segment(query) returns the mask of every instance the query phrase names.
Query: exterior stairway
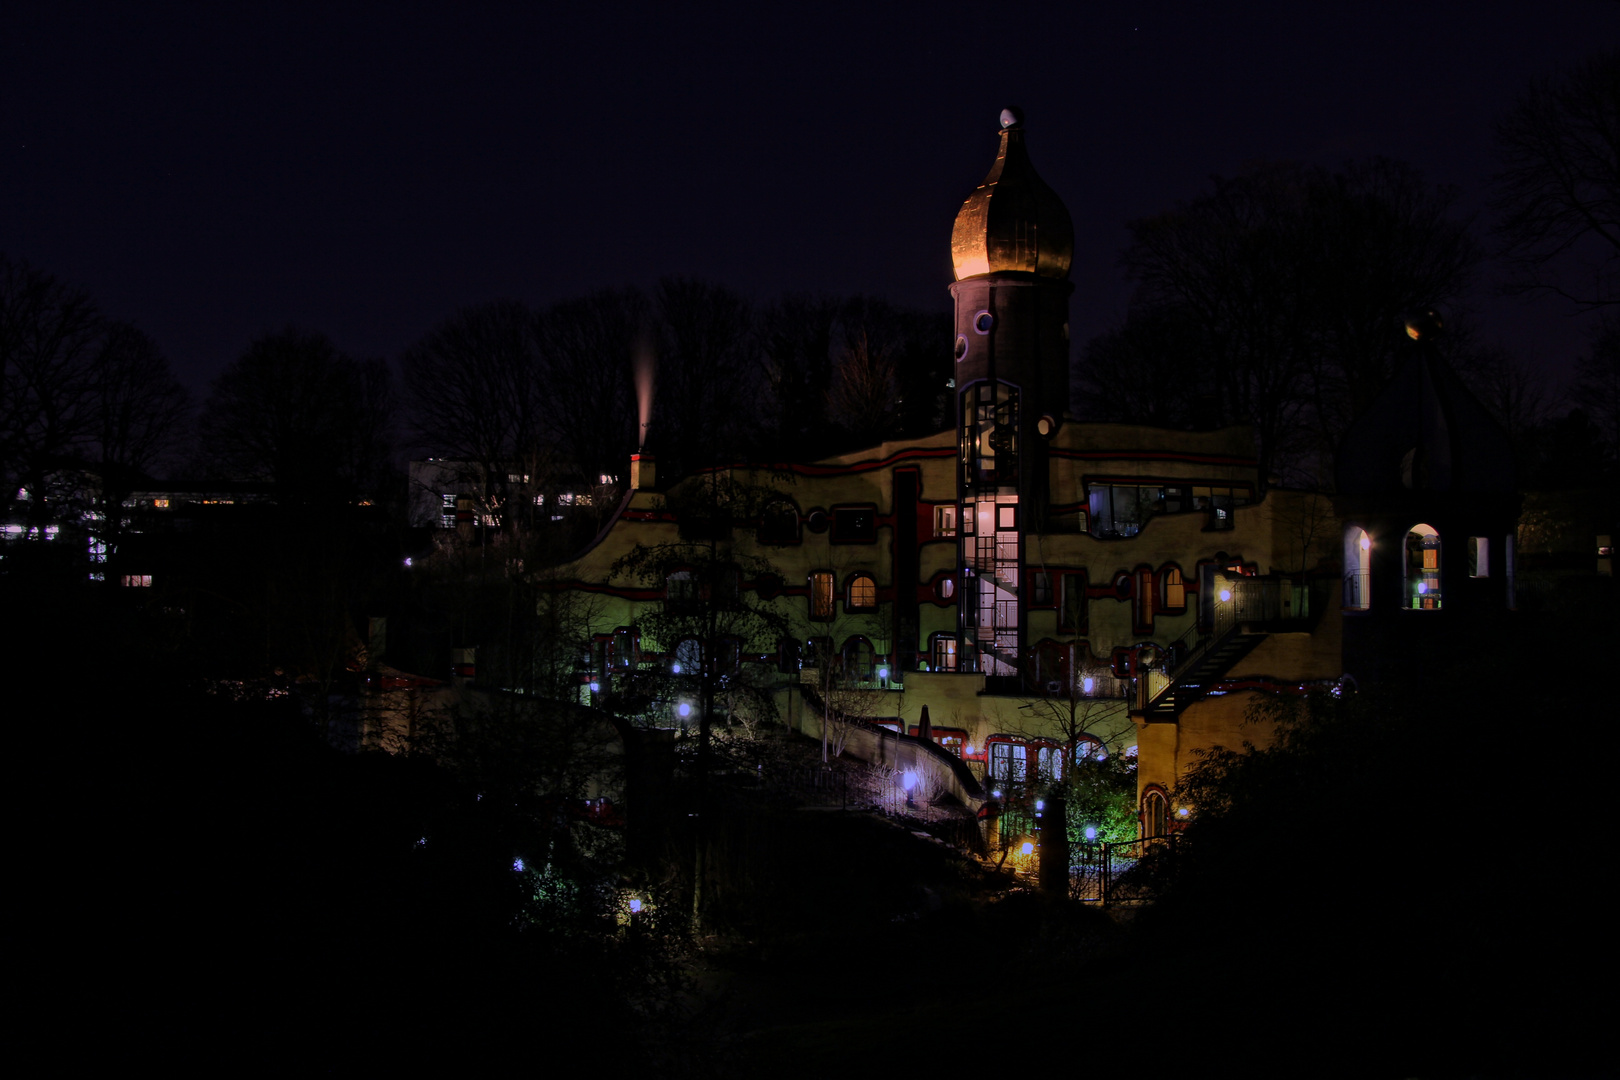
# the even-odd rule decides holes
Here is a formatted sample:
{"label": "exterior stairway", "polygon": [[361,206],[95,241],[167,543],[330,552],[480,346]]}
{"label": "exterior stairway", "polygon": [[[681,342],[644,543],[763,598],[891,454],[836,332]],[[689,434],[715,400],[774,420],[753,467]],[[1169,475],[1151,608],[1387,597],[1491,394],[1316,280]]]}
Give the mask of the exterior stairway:
{"label": "exterior stairway", "polygon": [[1205,694],[1207,690],[1266,637],[1264,633],[1246,632],[1241,625],[1232,625],[1219,635],[1207,639],[1171,671],[1169,682],[1148,704],[1143,713],[1148,722],[1172,721],[1186,708]]}

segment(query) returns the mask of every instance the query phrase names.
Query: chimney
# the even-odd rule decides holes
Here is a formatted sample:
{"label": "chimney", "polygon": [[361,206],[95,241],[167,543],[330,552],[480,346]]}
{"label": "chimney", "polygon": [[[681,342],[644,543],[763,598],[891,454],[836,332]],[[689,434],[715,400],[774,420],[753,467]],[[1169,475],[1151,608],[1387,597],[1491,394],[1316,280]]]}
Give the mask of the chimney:
{"label": "chimney", "polygon": [[653,455],[643,452],[631,455],[630,476],[630,486],[632,490],[651,490],[656,484],[656,469]]}

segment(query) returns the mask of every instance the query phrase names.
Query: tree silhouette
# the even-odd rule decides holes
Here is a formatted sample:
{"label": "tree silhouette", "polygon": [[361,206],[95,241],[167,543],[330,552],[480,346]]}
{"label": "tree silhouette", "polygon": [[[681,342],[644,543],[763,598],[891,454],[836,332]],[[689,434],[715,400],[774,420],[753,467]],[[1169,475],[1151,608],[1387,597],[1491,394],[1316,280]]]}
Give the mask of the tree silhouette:
{"label": "tree silhouette", "polygon": [[1497,146],[1504,168],[1495,178],[1494,209],[1502,216],[1495,231],[1516,274],[1509,287],[1519,292],[1555,294],[1585,311],[1620,304],[1620,117],[1620,49],[1595,55],[1561,77],[1534,80],[1509,113],[1496,122]]}

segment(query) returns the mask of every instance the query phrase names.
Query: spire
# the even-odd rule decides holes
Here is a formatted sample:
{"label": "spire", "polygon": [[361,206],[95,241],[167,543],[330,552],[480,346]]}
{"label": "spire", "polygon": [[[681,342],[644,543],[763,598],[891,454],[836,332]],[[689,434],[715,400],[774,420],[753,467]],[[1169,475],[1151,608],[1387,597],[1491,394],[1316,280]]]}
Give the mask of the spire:
{"label": "spire", "polygon": [[1073,253],[1073,226],[1065,205],[1032,168],[1025,146],[1022,111],[1014,107],[1002,110],[999,151],[987,177],[966,200],[956,218],[952,236],[952,254],[956,280],[1005,271],[1029,273],[1062,280],[1069,276]]}

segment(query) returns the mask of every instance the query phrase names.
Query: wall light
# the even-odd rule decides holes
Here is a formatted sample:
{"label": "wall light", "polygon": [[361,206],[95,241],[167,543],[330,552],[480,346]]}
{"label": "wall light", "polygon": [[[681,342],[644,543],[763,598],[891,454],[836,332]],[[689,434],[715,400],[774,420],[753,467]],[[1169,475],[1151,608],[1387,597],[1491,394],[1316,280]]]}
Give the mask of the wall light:
{"label": "wall light", "polygon": [[594,693],[600,691],[600,684],[598,681],[592,680],[589,685],[590,690]]}
{"label": "wall light", "polygon": [[1230,601],[1232,593],[1227,589],[1222,589],[1219,593],[1219,599],[1223,602]]}

